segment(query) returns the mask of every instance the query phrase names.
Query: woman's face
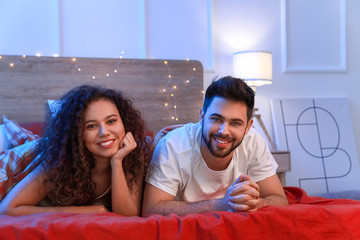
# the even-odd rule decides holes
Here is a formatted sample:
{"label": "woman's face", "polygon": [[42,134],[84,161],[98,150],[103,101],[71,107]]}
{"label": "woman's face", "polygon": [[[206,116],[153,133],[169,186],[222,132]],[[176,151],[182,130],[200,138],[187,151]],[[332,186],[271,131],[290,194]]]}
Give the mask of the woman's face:
{"label": "woman's face", "polygon": [[125,129],[121,118],[118,110],[115,104],[108,100],[104,99],[100,99],[94,101],[90,103],[84,114],[83,140],[88,150],[92,153],[96,160],[103,159],[107,159],[113,156],[119,149],[120,143],[125,135]]}

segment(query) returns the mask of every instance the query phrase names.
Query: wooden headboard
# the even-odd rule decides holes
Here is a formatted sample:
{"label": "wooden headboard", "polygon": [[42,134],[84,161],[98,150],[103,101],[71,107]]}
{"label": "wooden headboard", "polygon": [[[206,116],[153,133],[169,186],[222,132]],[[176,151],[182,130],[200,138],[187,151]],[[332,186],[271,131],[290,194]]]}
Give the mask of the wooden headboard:
{"label": "wooden headboard", "polygon": [[60,57],[14,56],[4,55],[0,57],[0,114],[4,115],[21,123],[44,121],[45,115],[48,111],[47,99],[57,99],[66,92],[76,86],[84,84],[100,85],[106,87],[121,90],[123,94],[132,100],[135,108],[139,110],[146,123],[147,129],[155,133],[165,126],[176,124],[198,121],[199,112],[203,101],[203,69],[200,61],[186,60],[163,60],[141,59],[82,58]]}

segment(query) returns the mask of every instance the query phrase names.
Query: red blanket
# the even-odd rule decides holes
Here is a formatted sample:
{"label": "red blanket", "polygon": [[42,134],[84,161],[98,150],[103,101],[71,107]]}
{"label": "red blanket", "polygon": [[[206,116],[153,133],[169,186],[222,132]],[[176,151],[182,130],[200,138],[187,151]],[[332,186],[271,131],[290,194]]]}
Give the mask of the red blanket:
{"label": "red blanket", "polygon": [[302,189],[294,187],[286,187],[285,189],[290,205],[281,207],[270,206],[251,213],[212,212],[200,214],[191,214],[181,217],[174,214],[166,216],[155,215],[147,217],[124,217],[112,213],[98,214],[47,213],[15,217],[0,215],[0,239],[125,239],[129,240],[140,239],[258,239],[342,239],[360,239],[360,201],[341,199],[331,199],[308,196]]}

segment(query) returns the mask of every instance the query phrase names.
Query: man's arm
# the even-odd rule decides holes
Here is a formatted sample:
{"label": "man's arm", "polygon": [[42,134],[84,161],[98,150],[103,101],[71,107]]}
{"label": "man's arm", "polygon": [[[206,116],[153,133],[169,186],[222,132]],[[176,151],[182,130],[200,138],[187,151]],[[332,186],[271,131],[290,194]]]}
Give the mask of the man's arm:
{"label": "man's arm", "polygon": [[280,181],[277,175],[275,173],[274,175],[256,183],[260,186],[260,198],[257,207],[258,208],[264,207],[270,205],[282,206],[283,205],[288,205],[288,201]]}
{"label": "man's arm", "polygon": [[143,216],[151,214],[156,214],[167,215],[171,213],[174,213],[178,215],[184,215],[190,213],[200,213],[209,211],[226,210],[227,206],[227,202],[224,201],[224,199],[216,199],[196,202],[192,202],[176,201],[174,196],[148,183],[146,183],[144,194],[144,197],[142,213]]}
{"label": "man's arm", "polygon": [[238,198],[237,205],[238,211],[247,211],[256,208],[260,194],[258,185],[255,182],[251,181],[249,177],[242,173],[239,178],[235,180],[233,184],[228,188],[224,197],[220,199],[211,199],[202,201],[192,202],[176,201],[174,196],[148,183],[146,184],[144,194],[143,208],[142,215],[157,214],[166,215],[172,213],[179,215],[182,215],[190,213],[199,213],[211,211],[231,211],[235,210],[230,207],[234,205],[230,200],[238,195],[242,195]]}

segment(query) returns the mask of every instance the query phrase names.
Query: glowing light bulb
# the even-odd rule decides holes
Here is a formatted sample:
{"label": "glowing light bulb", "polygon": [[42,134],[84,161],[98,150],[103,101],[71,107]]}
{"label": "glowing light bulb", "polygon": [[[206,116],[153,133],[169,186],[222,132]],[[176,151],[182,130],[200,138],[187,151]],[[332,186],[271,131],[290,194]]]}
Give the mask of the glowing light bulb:
{"label": "glowing light bulb", "polygon": [[176,107],[178,106],[174,105],[174,109],[178,108]]}
{"label": "glowing light bulb", "polygon": [[175,85],[172,87],[175,89],[178,87]]}
{"label": "glowing light bulb", "polygon": [[9,65],[10,67],[14,67],[14,63],[10,63]]}
{"label": "glowing light bulb", "polygon": [[173,76],[169,75],[169,79],[170,78]]}
{"label": "glowing light bulb", "polygon": [[117,73],[117,70],[115,68],[114,73]]}
{"label": "glowing light bulb", "polygon": [[42,55],[40,53],[36,53],[36,56],[39,57]]}
{"label": "glowing light bulb", "polygon": [[109,73],[107,73],[106,76],[109,77]]}
{"label": "glowing light bulb", "polygon": [[124,54],[124,51],[121,51],[121,54]]}
{"label": "glowing light bulb", "polygon": [[0,59],[2,59],[2,56],[0,56]]}
{"label": "glowing light bulb", "polygon": [[187,58],[186,61],[189,61],[189,58]]}
{"label": "glowing light bulb", "polygon": [[172,98],[174,95],[175,94],[171,94]]}
{"label": "glowing light bulb", "polygon": [[178,118],[174,119],[177,121],[178,121]]}
{"label": "glowing light bulb", "polygon": [[169,63],[166,61],[164,61],[165,66],[167,64]]}
{"label": "glowing light bulb", "polygon": [[22,55],[23,58],[26,58],[26,55]]}
{"label": "glowing light bulb", "polygon": [[186,79],[186,83],[189,83],[191,81],[187,80]]}
{"label": "glowing light bulb", "polygon": [[166,92],[166,89],[161,90],[164,92]]}
{"label": "glowing light bulb", "polygon": [[97,76],[92,76],[92,79],[95,79],[96,77]]}
{"label": "glowing light bulb", "polygon": [[175,117],[174,116],[171,117],[174,121]]}
{"label": "glowing light bulb", "polygon": [[76,58],[72,58],[72,61],[75,62],[76,62]]}
{"label": "glowing light bulb", "polygon": [[81,68],[76,69],[80,72],[81,70]]}
{"label": "glowing light bulb", "polygon": [[168,106],[168,103],[163,104],[166,106]]}
{"label": "glowing light bulb", "polygon": [[59,55],[58,54],[54,54],[53,57],[59,57]]}
{"label": "glowing light bulb", "polygon": [[196,68],[193,68],[193,71],[196,71]]}

